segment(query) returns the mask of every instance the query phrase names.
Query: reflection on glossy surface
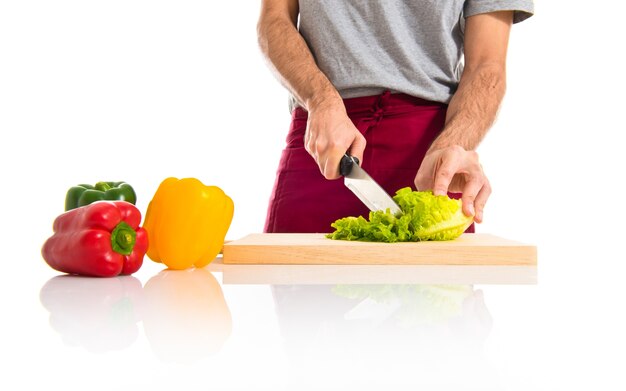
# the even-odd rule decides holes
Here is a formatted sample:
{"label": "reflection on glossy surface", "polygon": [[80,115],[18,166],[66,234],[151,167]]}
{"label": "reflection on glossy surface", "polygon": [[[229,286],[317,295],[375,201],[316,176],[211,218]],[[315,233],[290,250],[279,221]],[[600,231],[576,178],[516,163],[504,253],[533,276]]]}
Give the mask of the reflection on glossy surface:
{"label": "reflection on glossy surface", "polygon": [[222,259],[218,258],[208,266],[209,270],[222,272],[224,284],[251,284],[296,285],[346,284],[445,284],[449,285],[470,284],[537,284],[537,266],[455,265],[252,265],[243,265],[223,264]]}
{"label": "reflection on glossy surface", "polygon": [[126,276],[110,278],[94,278],[64,275],[54,277],[47,281],[40,291],[40,302],[50,313],[49,323],[52,328],[60,334],[64,343],[70,346],[80,346],[91,352],[103,352],[123,349],[129,346],[138,338],[138,308],[141,304],[142,287],[140,281],[131,276]]}
{"label": "reflection on glossy surface", "polygon": [[353,337],[361,332],[389,335],[390,330],[412,333],[421,328],[439,333],[444,329],[448,337],[455,335],[476,337],[484,341],[491,328],[491,317],[485,305],[482,292],[468,285],[330,285],[308,286],[272,286],[277,312],[281,328],[285,335],[300,334],[320,335],[320,330],[324,329],[326,334],[332,327],[335,337],[343,334],[347,337]]}
{"label": "reflection on glossy surface", "polygon": [[164,270],[148,280],[144,288],[145,305],[143,315],[145,333],[156,355],[163,361],[188,362],[217,353],[231,333],[232,327],[231,315],[226,303],[220,285],[207,269],[190,269],[188,270]]}
{"label": "reflection on glossy surface", "polygon": [[[281,285],[272,287],[276,311],[286,350],[291,359],[291,372],[294,379],[309,385],[309,390],[328,386],[325,377],[348,379],[345,384],[333,385],[358,388],[374,384],[393,384],[398,379],[409,379],[408,373],[415,374],[414,385],[453,384],[458,381],[460,386],[476,373],[483,379],[482,386],[491,387],[494,377],[483,357],[484,344],[492,328],[492,318],[485,304],[482,292],[469,285],[410,285]],[[443,375],[432,372],[429,367],[443,367],[451,371]],[[318,369],[317,374],[311,374],[307,369],[314,366]]]}
{"label": "reflection on glossy surface", "polygon": [[124,349],[132,345],[139,335],[138,322],[142,321],[145,334],[153,351],[160,360],[174,362],[192,362],[218,352],[232,331],[231,314],[226,304],[220,285],[207,269],[190,269],[182,271],[164,270],[149,279],[143,288],[140,281],[132,276],[109,278],[95,278],[63,275],[51,278],[40,290],[40,301],[50,314],[50,326],[60,334],[64,343],[70,346],[81,346],[92,352],[104,352]]}

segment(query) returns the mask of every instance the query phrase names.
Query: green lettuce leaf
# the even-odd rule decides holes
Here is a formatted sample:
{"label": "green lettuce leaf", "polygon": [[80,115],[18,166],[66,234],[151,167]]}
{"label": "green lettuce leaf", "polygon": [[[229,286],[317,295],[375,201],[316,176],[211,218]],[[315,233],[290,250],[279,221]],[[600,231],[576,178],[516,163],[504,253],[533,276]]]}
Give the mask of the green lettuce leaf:
{"label": "green lettuce leaf", "polygon": [[436,196],[430,191],[413,191],[408,187],[398,190],[393,198],[400,207],[403,212],[395,215],[388,210],[371,212],[367,220],[361,216],[357,217],[346,217],[338,220],[330,225],[336,230],[326,236],[329,238],[339,240],[350,240],[384,242],[392,243],[397,242],[438,240],[452,240],[458,237],[471,225],[473,218],[463,214],[460,200],[452,199],[445,195]]}

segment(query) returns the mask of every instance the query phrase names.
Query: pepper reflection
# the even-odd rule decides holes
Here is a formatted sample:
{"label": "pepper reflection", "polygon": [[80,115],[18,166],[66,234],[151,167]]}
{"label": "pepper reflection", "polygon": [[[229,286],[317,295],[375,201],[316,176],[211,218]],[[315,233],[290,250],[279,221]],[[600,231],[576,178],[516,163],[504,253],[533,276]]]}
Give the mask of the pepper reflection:
{"label": "pepper reflection", "polygon": [[231,333],[232,319],[219,284],[210,272],[204,269],[191,269],[182,271],[164,270],[149,279],[143,288],[140,281],[131,275],[111,278],[95,278],[65,275],[52,277],[40,290],[40,302],[50,313],[50,326],[59,334],[66,345],[82,347],[91,352],[98,353],[121,350],[130,346],[136,341],[139,334],[138,322],[142,321],[145,334],[155,355],[163,361],[189,363],[218,352]]}
{"label": "pepper reflection", "polygon": [[59,334],[66,345],[73,346],[80,346],[91,352],[100,353],[124,349],[129,346],[137,339],[139,332],[137,324],[139,320],[138,309],[140,305],[142,292],[141,282],[133,276],[125,276],[110,278],[94,278],[77,276],[64,275],[52,277],[40,290],[40,302],[50,313],[49,320],[50,326]]}
{"label": "pepper reflection", "polygon": [[163,270],[149,280],[144,287],[145,306],[143,316],[145,333],[155,354],[164,361],[189,362],[218,352],[232,331],[232,319],[219,284],[211,273],[205,269],[190,269],[186,270]]}

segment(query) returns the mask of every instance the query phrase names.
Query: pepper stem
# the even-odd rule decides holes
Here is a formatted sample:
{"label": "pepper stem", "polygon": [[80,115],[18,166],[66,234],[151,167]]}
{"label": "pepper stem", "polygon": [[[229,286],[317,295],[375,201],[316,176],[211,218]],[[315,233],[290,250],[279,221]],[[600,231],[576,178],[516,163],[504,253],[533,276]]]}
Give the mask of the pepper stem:
{"label": "pepper stem", "polygon": [[134,229],[127,223],[122,221],[115,227],[111,234],[111,244],[113,251],[123,255],[131,255],[136,239],[136,233]]}
{"label": "pepper stem", "polygon": [[111,189],[111,187],[108,183],[101,181],[102,182],[97,182],[94,187],[95,187],[96,190],[103,191],[107,191]]}

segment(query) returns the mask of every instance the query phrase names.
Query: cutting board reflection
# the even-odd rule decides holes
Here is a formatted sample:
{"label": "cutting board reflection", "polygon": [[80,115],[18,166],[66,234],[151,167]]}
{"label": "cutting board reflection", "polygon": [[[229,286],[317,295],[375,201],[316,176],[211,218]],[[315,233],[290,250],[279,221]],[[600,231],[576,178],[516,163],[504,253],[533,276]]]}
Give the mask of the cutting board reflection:
{"label": "cutting board reflection", "polygon": [[328,239],[322,234],[251,234],[241,239],[229,242],[223,247],[223,264],[398,264],[431,265],[537,265],[536,247],[488,234],[465,234],[453,241],[397,243],[380,243],[334,240]]}

